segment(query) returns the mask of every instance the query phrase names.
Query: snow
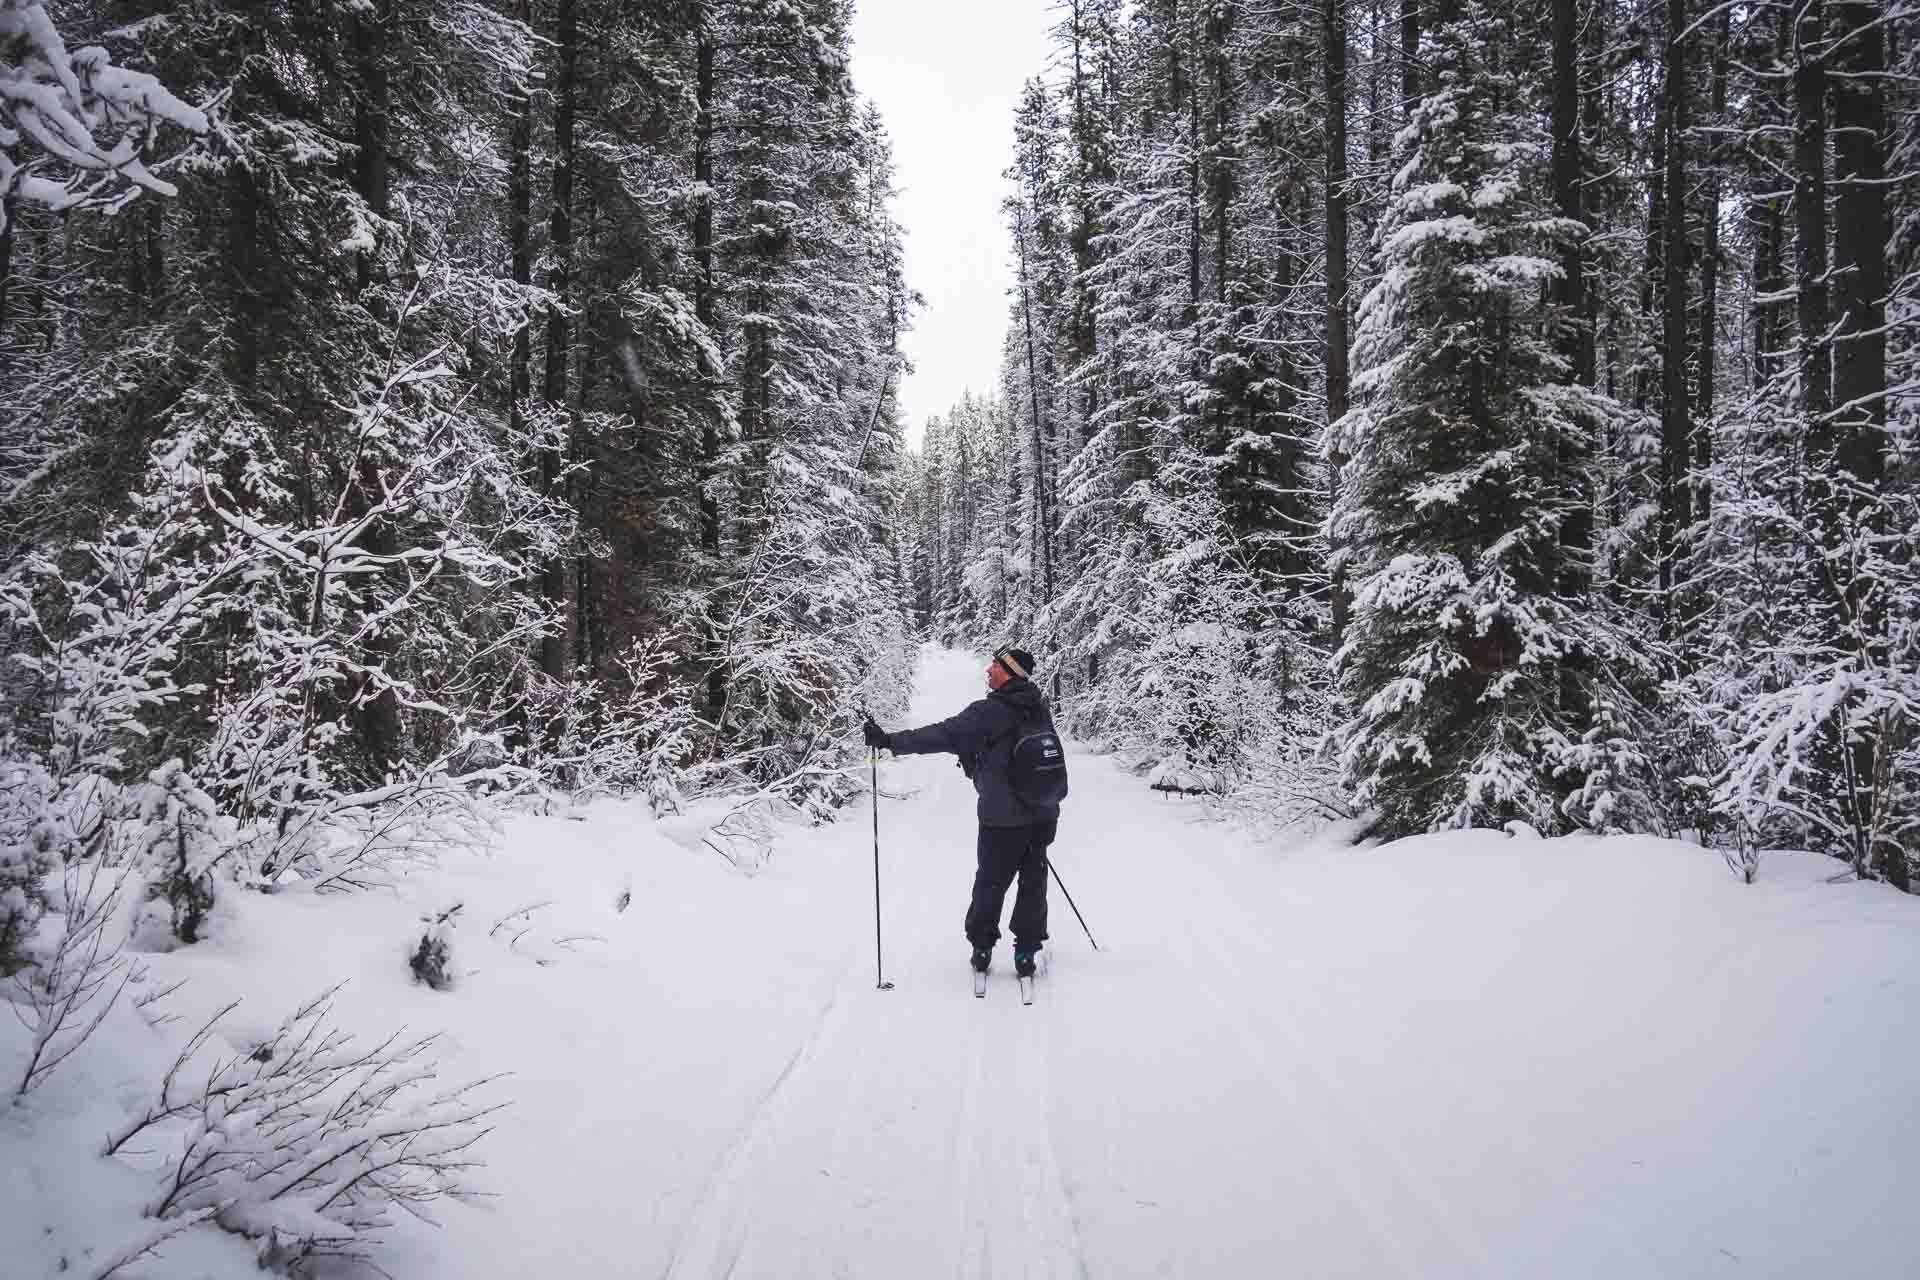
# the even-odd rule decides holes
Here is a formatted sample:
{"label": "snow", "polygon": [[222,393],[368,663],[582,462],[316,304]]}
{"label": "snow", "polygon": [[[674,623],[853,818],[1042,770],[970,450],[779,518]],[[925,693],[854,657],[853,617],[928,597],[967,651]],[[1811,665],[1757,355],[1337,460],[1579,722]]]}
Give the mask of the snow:
{"label": "snow", "polygon": [[[1078,752],[1055,863],[1103,948],[1096,953],[1055,888],[1050,959],[1035,1006],[1020,1007],[1004,942],[986,1001],[971,997],[960,925],[972,872],[972,791],[945,756],[880,763],[884,973],[893,990],[875,990],[872,826],[864,807],[831,826],[790,830],[751,876],[703,845],[669,841],[638,800],[510,821],[503,846],[361,895],[228,895],[201,944],[152,957],[143,989],[188,980],[164,1006],[180,1020],[151,1028],[128,1002],[48,1084],[0,1113],[0,1275],[85,1274],[162,1225],[138,1219],[154,1188],[138,1161],[100,1157],[100,1137],[138,1113],[177,1049],[208,1014],[238,996],[222,1049],[247,1047],[334,983],[337,1021],[366,1039],[438,1031],[442,1085],[502,1074],[485,1098],[512,1102],[478,1150],[485,1201],[436,1205],[444,1230],[401,1218],[373,1260],[404,1276],[1244,1276],[1287,1269],[1310,1276],[1910,1276],[1920,1269],[1920,1229],[1907,1205],[1919,1164],[1920,903],[1879,885],[1827,883],[1842,864],[1808,854],[1768,854],[1756,885],[1740,885],[1714,852],[1645,837],[1534,839],[1531,830],[1458,832],[1357,849],[1332,841],[1261,845],[1210,820],[1204,803],[1158,796],[1108,759]],[[252,1247],[202,1225],[120,1276],[255,1276]],[[980,691],[976,657],[926,650],[912,721],[947,715]],[[424,925],[456,903],[450,992],[410,982],[405,961]],[[0,1079],[11,1080],[25,1041],[12,1019],[0,1018]]]}

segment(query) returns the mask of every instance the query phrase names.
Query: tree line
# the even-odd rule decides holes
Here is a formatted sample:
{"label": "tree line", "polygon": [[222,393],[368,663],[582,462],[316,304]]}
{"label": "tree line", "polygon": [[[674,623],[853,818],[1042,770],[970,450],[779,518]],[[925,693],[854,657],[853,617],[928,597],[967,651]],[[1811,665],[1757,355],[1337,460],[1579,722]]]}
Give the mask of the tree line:
{"label": "tree line", "polygon": [[1005,215],[1015,280],[999,392],[934,419],[907,470],[906,537],[916,617],[956,639],[1032,638],[1075,730],[1137,752],[1159,784],[1249,797],[1269,814],[1313,807],[1374,814],[1384,834],[1522,820],[1543,831],[1646,830],[1708,838],[1750,877],[1758,847],[1819,847],[1905,889],[1920,847],[1920,628],[1913,423],[1920,406],[1920,59],[1916,10],[1900,0],[1787,4],[1601,0],[1342,0],[1254,5],[1240,0],[1060,0],[1051,67],[1031,80],[1015,116]]}

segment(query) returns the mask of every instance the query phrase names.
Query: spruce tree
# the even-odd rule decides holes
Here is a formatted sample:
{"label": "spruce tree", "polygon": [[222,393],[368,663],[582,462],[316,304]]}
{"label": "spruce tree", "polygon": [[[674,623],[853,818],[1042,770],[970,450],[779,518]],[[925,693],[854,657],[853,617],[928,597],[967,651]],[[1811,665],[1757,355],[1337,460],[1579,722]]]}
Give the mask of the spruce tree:
{"label": "spruce tree", "polygon": [[[1379,810],[1383,827],[1394,834],[1521,819],[1545,830],[1606,821],[1619,796],[1581,793],[1574,804],[1561,803],[1579,780],[1583,743],[1561,698],[1560,667],[1577,655],[1582,678],[1602,681],[1620,653],[1603,619],[1559,593],[1560,531],[1582,500],[1558,461],[1621,418],[1617,404],[1577,384],[1568,360],[1555,349],[1548,298],[1569,241],[1585,227],[1554,212],[1545,180],[1551,140],[1528,107],[1529,43],[1512,20],[1475,2],[1432,34],[1434,84],[1396,140],[1397,177],[1376,239],[1382,276],[1361,304],[1353,386],[1356,404],[1335,427],[1336,444],[1349,458],[1331,525],[1355,590],[1354,615],[1336,666],[1354,713],[1334,736],[1358,808]],[[1593,701],[1616,707],[1617,686]]]}

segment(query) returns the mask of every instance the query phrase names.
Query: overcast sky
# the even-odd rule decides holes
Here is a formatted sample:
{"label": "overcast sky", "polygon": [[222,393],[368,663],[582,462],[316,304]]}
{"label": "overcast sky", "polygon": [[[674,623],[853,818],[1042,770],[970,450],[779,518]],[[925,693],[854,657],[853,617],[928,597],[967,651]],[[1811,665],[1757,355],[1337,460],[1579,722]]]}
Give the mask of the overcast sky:
{"label": "overcast sky", "polygon": [[1012,114],[1025,79],[1042,71],[1050,52],[1046,37],[1053,0],[971,0],[961,6],[920,0],[857,0],[852,71],[856,87],[878,104],[893,139],[900,192],[895,212],[905,229],[908,282],[928,300],[902,345],[917,370],[903,381],[899,397],[910,440],[917,443],[925,418],[946,412],[966,388],[985,393],[996,383],[1012,273],[997,204],[1006,190],[1001,174],[1010,162]]}

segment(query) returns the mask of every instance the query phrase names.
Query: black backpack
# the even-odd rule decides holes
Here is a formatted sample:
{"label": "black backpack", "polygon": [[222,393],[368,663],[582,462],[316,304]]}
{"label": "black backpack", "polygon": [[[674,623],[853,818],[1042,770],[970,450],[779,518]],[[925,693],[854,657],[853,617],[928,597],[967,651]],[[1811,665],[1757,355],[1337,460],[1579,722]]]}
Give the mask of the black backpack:
{"label": "black backpack", "polygon": [[1017,721],[1007,771],[1009,787],[1014,796],[1029,807],[1038,809],[1056,805],[1069,794],[1069,782],[1064,747],[1050,724],[1030,730]]}

